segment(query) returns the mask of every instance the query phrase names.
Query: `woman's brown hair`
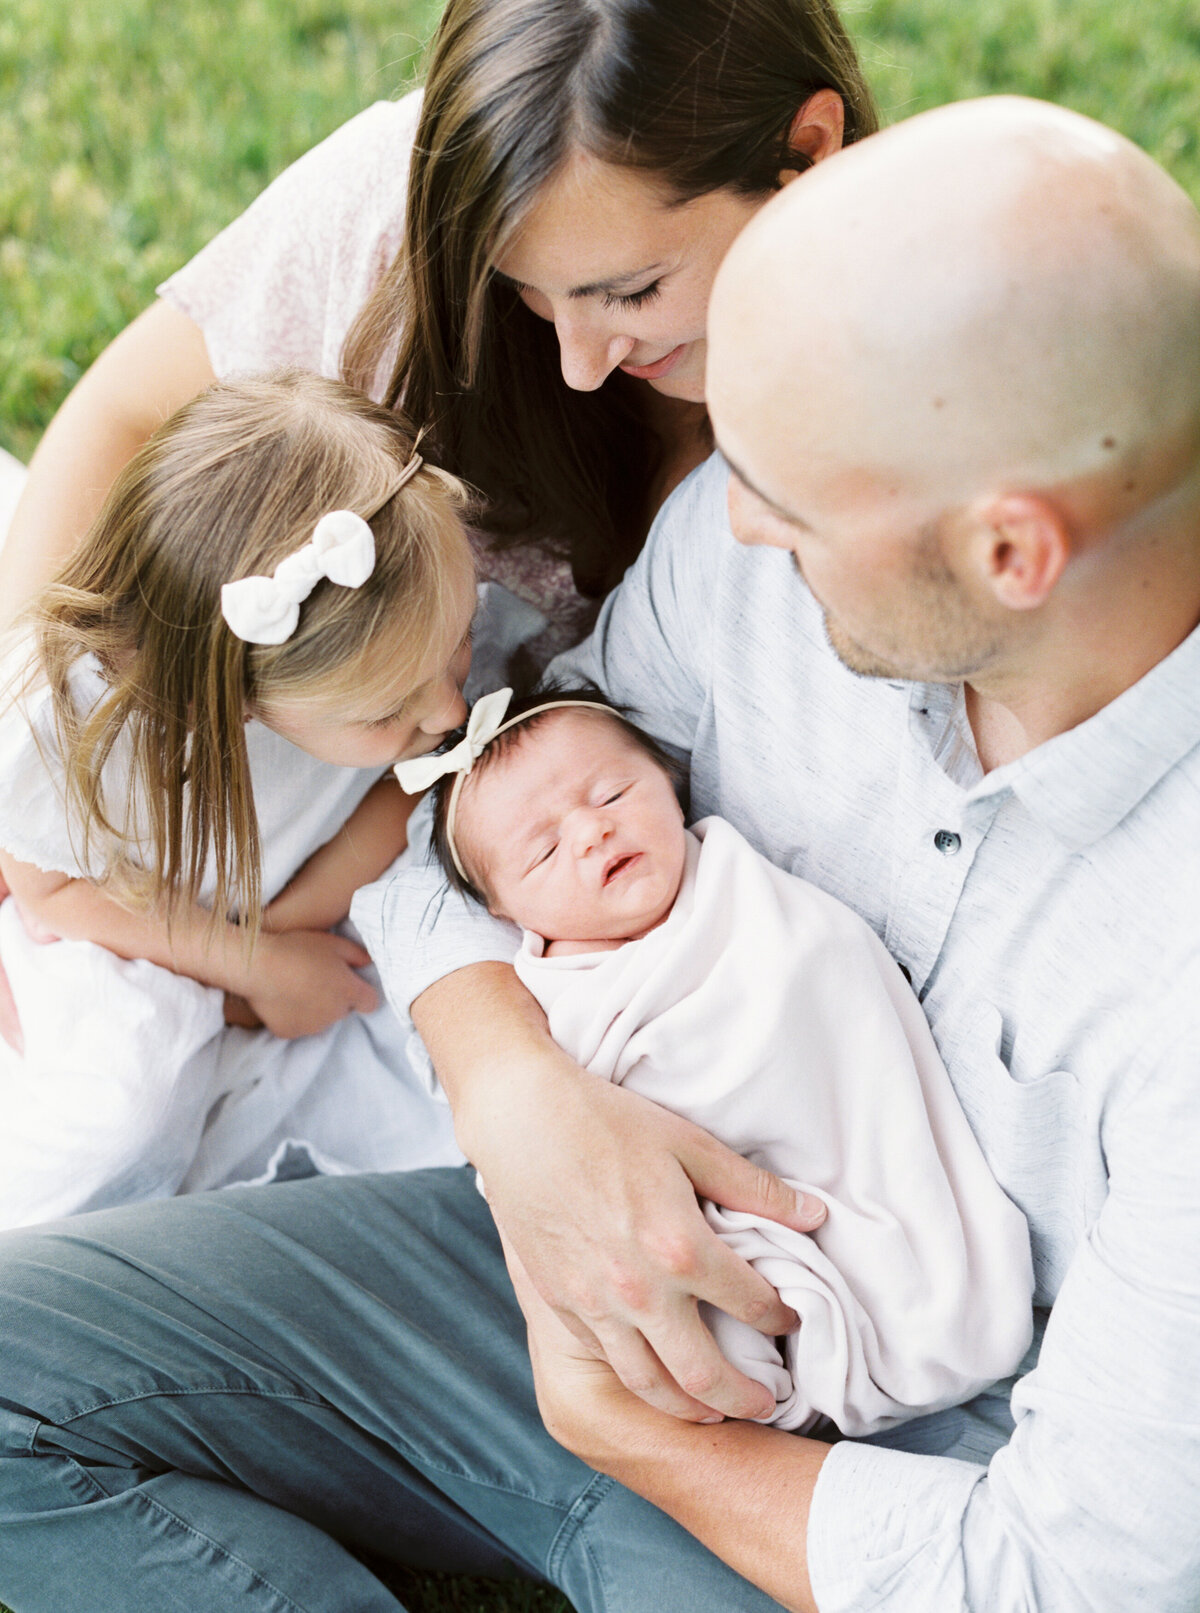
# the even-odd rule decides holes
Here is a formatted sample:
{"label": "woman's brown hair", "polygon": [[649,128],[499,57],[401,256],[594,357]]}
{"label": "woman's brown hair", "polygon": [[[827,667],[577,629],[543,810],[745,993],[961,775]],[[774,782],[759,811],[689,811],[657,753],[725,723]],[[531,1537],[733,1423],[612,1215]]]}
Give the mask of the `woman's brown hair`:
{"label": "woman's brown hair", "polygon": [[597,595],[613,586],[640,548],[649,520],[649,490],[662,450],[643,413],[644,384],[616,373],[593,393],[572,392],[561,379],[556,331],[526,308],[513,288],[494,277],[493,266],[537,195],[574,149],[654,176],[668,200],[681,203],[720,189],[764,195],[777,187],[780,171],[808,167],[808,160],[788,147],[795,112],[820,88],[836,90],[845,105],[847,143],[874,130],[876,115],[852,46],[830,0],[449,0],[435,36],[410,171],[405,247],[351,329],[343,355],[343,374],[360,386],[378,388],[383,367],[395,356],[384,398],[430,424],[434,455],[486,495],[482,523],[498,548],[528,541],[570,558],[580,591]]}
{"label": "woman's brown hair", "polygon": [[[81,863],[125,897],[194,903],[207,880],[215,882],[214,919],[236,916],[253,932],[261,906],[261,856],[243,723],[249,713],[269,714],[272,700],[314,699],[330,712],[361,708],[376,686],[393,696],[407,666],[415,677],[432,637],[449,627],[472,563],[463,522],[466,498],[457,481],[427,464],[398,491],[416,439],[403,417],[342,384],[296,371],[214,385],[173,415],[123,470],[83,546],[33,604],[34,672],[49,684],[64,771],[67,811]],[[301,607],[298,629],[279,646],[249,644],[233,634],[220,613],[220,586],[242,576],[266,574],[310,539],[318,519],[338,508],[368,517],[375,539],[375,569],[359,589],[321,581]],[[94,706],[79,709],[71,671],[88,654],[95,656],[108,688]],[[128,764],[121,799],[106,792],[103,774],[115,752]]]}

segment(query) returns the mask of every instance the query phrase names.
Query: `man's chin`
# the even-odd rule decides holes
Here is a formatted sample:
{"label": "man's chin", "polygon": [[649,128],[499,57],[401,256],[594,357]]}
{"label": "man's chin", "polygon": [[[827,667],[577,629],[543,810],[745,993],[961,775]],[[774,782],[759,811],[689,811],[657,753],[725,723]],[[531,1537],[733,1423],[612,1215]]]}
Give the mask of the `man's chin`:
{"label": "man's chin", "polygon": [[839,661],[854,674],[865,677],[886,679],[909,678],[909,674],[870,651],[846,634],[832,617],[825,611],[823,619],[827,641]]}

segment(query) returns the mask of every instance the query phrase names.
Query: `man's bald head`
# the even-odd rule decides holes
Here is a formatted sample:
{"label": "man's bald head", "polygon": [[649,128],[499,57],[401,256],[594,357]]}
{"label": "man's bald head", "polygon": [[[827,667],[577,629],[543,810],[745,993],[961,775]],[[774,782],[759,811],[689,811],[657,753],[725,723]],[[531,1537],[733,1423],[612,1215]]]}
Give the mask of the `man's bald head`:
{"label": "man's bald head", "polygon": [[948,509],[997,491],[1072,489],[1084,525],[1118,525],[1196,471],[1200,440],[1200,218],[1182,191],[1147,156],[1117,134],[1064,109],[1013,97],[956,104],[919,116],[829,159],[769,203],[736,241],[720,272],[710,308],[709,400],[719,442],[755,488],[784,509],[802,513],[810,493],[849,494],[867,483]]}

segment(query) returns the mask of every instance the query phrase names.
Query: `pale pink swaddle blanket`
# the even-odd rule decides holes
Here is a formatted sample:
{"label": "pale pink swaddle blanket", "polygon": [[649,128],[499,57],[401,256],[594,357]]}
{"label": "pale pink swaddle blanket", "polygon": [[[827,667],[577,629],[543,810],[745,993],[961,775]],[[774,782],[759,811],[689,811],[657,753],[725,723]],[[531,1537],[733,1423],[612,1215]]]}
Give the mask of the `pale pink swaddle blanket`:
{"label": "pale pink swaddle blanket", "polygon": [[711,1224],[766,1277],[803,1319],[782,1360],[772,1341],[717,1311],[706,1313],[725,1355],[776,1394],[775,1424],[802,1431],[825,1416],[847,1435],[861,1435],[966,1398],[1015,1369],[1031,1339],[1033,1281],[1026,1221],[993,1180],[953,1091],[918,1003],[895,963],[870,928],[849,907],[764,860],[728,823],[711,817],[691,831],[684,884],[669,918],[649,935],[613,951],[543,959],[541,939],[527,935],[516,965],[519,975],[547,1012],[553,1038],[592,1072],[620,1083],[699,1124],[743,1155],[825,1199],[828,1221],[811,1237],[749,1215],[705,1206]]}

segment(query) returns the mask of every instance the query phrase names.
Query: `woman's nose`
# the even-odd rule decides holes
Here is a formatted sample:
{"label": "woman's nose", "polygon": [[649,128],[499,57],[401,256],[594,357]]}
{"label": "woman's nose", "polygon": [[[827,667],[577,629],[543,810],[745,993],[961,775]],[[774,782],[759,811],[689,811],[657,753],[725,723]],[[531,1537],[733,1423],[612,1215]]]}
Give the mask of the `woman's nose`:
{"label": "woman's nose", "polygon": [[566,384],[574,390],[589,391],[597,389],[614,369],[627,358],[635,344],[635,338],[628,336],[616,336],[594,328],[590,324],[560,315],[555,322],[560,348],[561,371]]}

